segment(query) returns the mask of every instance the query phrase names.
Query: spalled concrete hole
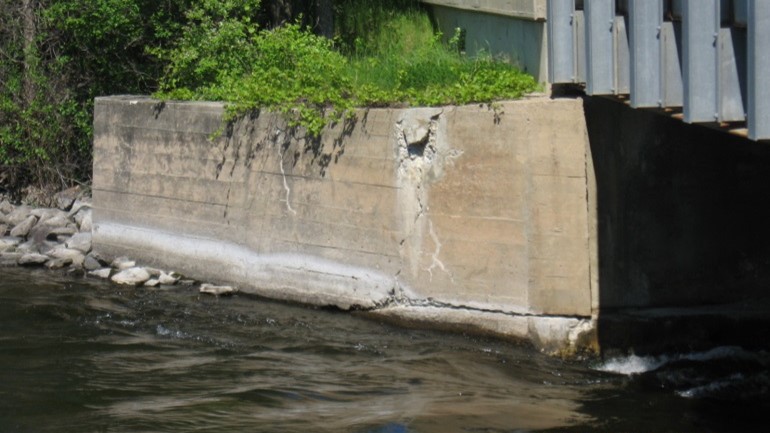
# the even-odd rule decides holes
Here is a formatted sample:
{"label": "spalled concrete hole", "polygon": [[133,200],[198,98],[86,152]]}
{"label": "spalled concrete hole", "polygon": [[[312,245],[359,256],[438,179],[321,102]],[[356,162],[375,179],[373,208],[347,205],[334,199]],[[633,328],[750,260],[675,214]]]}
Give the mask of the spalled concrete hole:
{"label": "spalled concrete hole", "polygon": [[419,157],[423,157],[425,153],[425,150],[429,142],[429,136],[425,136],[424,140],[414,143],[409,143],[407,146],[407,150],[409,157],[413,159]]}
{"label": "spalled concrete hole", "polygon": [[401,160],[402,164],[409,164],[414,168],[421,170],[424,164],[430,164],[436,154],[437,132],[440,113],[423,119],[408,119],[402,120],[397,123],[399,145],[401,149]]}

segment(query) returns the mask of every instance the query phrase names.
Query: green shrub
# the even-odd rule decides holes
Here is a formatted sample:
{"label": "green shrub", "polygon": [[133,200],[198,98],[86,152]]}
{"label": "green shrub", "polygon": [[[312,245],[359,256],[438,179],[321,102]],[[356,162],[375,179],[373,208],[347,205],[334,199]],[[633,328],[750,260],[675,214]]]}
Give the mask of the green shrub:
{"label": "green shrub", "polygon": [[[228,102],[228,108],[231,115],[263,107],[279,111],[288,117],[292,125],[302,125],[317,135],[329,120],[338,120],[354,106],[346,59],[333,48],[331,41],[302,29],[296,23],[275,29],[251,32],[248,38],[248,47],[243,47],[225,63],[219,61],[220,52],[209,56],[194,47],[202,43],[200,39],[188,40],[168,53],[172,61],[168,73],[163,82],[163,91],[155,95],[162,98],[219,100]],[[227,39],[239,25],[231,20],[224,20],[209,36],[218,41]],[[204,30],[198,30],[198,34],[206,34]],[[226,37],[220,32],[228,32]]]}

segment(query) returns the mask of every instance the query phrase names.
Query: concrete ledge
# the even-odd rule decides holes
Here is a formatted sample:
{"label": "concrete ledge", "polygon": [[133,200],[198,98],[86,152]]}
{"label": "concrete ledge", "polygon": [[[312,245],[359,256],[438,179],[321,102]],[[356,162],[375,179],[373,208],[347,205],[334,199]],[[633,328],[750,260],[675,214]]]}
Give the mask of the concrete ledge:
{"label": "concrete ledge", "polygon": [[599,353],[596,345],[595,324],[591,319],[582,318],[533,316],[517,315],[469,309],[432,306],[395,305],[368,311],[364,315],[403,326],[438,329],[447,331],[489,336],[531,344],[543,352],[557,356],[570,357],[583,353]]}
{"label": "concrete ledge", "polygon": [[547,11],[546,0],[439,0],[422,0],[423,3],[454,8],[459,9],[493,14],[517,18],[540,21],[544,21],[547,16]]}

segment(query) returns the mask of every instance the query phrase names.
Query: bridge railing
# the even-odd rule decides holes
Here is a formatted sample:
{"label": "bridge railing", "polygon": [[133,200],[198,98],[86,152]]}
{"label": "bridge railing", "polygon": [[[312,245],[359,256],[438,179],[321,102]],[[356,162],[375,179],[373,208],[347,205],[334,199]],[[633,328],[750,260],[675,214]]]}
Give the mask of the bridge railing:
{"label": "bridge railing", "polygon": [[583,83],[588,95],[614,95],[627,98],[633,108],[656,107],[677,113],[688,123],[717,123],[729,126],[755,140],[770,140],[770,0],[547,0],[549,82],[554,83]]}

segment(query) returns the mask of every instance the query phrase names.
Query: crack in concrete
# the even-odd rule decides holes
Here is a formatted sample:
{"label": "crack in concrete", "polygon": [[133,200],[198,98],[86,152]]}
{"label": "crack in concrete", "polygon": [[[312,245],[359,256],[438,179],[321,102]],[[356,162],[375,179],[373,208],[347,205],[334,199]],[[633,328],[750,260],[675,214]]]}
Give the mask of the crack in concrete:
{"label": "crack in concrete", "polygon": [[233,185],[229,183],[226,195],[225,207],[224,209],[223,218],[225,218],[228,225],[230,225],[230,220],[226,217],[228,217],[228,215],[230,204],[230,198],[232,186]]}
{"label": "crack in concrete", "polygon": [[368,312],[374,312],[392,307],[400,306],[404,307],[437,308],[441,309],[496,314],[504,315],[510,317],[543,318],[564,319],[591,320],[590,316],[558,314],[508,311],[497,309],[476,307],[464,305],[459,305],[438,301],[432,298],[420,299],[416,299],[407,297],[398,281],[396,286],[392,292],[391,296],[377,302],[371,307],[366,307],[358,306],[357,311]]}
{"label": "crack in concrete", "polygon": [[[403,236],[399,242],[400,256],[408,262],[411,270],[411,277],[416,277],[419,271],[422,252],[420,251],[423,240],[423,233],[426,228],[424,217],[427,219],[429,207],[426,185],[435,174],[433,165],[438,155],[438,132],[440,119],[444,110],[401,118],[395,124],[395,139],[397,143],[398,155],[399,200],[401,204],[402,232]],[[437,265],[433,263],[430,268],[431,278],[433,270]]]}
{"label": "crack in concrete", "polygon": [[[422,185],[418,184],[415,189],[415,197],[418,207],[414,220],[415,224],[426,212],[426,207],[423,203],[422,199],[423,191]],[[422,169],[420,169],[419,175],[422,176]]]}
{"label": "crack in concrete", "polygon": [[283,157],[284,155],[281,151],[281,147],[276,145],[276,151],[279,157],[279,166],[282,177],[283,184],[286,194],[285,202],[288,211],[295,215],[297,214],[296,210],[292,208],[290,202],[290,198],[291,190],[288,184],[286,174],[283,165],[284,161]]}
{"label": "crack in concrete", "polygon": [[441,252],[442,245],[435,231],[432,221],[428,219],[429,230],[429,234],[434,243],[435,249],[431,257],[432,261],[430,267],[425,269],[429,274],[430,281],[432,282],[433,274],[433,269],[437,267],[448,275],[452,283],[455,283],[452,273],[448,271],[443,263],[439,258],[440,250]]}

